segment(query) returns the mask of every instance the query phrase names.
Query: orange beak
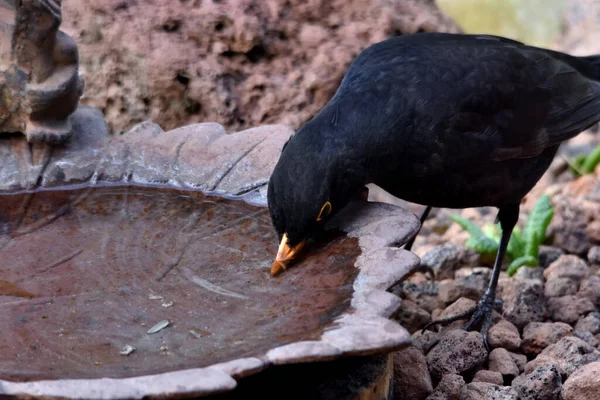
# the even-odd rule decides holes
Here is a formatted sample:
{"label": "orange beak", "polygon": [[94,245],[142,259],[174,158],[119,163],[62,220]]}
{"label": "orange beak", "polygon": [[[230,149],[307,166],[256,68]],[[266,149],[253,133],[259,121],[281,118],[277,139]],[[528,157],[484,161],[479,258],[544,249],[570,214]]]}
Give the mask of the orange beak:
{"label": "orange beak", "polygon": [[270,273],[273,277],[278,275],[286,269],[287,265],[300,251],[304,245],[305,242],[303,241],[294,247],[290,247],[288,244],[287,234],[283,234],[276,258],[272,265]]}

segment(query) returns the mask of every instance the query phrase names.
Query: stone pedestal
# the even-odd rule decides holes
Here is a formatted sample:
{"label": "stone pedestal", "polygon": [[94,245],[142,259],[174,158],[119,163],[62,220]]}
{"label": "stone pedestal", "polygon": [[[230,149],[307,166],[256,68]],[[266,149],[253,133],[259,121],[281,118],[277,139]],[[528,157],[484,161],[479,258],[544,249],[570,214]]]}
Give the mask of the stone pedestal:
{"label": "stone pedestal", "polygon": [[78,72],[78,52],[75,42],[66,34],[59,30],[61,19],[61,0],[0,0],[0,136],[17,132],[25,134],[29,142],[63,143],[71,134],[72,128],[69,117],[76,108],[83,91],[84,83]]}

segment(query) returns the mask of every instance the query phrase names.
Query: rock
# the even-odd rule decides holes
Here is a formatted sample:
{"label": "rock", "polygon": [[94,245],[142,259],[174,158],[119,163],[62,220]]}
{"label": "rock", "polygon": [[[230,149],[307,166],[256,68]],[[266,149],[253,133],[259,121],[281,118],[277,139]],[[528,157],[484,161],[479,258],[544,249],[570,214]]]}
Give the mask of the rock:
{"label": "rock", "polygon": [[589,331],[581,330],[577,330],[577,329],[573,332],[573,336],[577,337],[583,340],[591,346],[594,347],[598,347],[599,343],[598,339],[591,333]]}
{"label": "rock", "polygon": [[585,400],[600,399],[600,362],[594,362],[578,368],[565,382],[562,389],[562,393],[564,400]]}
{"label": "rock", "polygon": [[440,338],[440,334],[437,332],[429,331],[429,330],[422,332],[421,330],[417,330],[412,336],[413,340],[412,345],[424,353],[428,353],[430,349],[431,349],[433,345],[437,344]]}
{"label": "rock", "polygon": [[434,391],[426,400],[459,400],[461,392],[465,384],[464,378],[462,376],[455,374],[447,374],[444,375]]}
{"label": "rock", "polygon": [[600,276],[594,275],[582,281],[579,289],[578,296],[590,299],[595,306],[600,308]]}
{"label": "rock", "polygon": [[503,385],[504,380],[502,375],[500,372],[487,370],[479,370],[475,375],[472,382],[481,382],[490,383],[496,385]]}
{"label": "rock", "polygon": [[482,365],[485,361],[487,353],[483,343],[483,336],[478,332],[467,332],[463,330],[454,329],[447,332],[441,339],[437,346],[432,349],[427,356],[427,361],[431,375],[433,380],[439,380],[444,374],[461,374],[473,370]]}
{"label": "rock", "polygon": [[466,298],[460,298],[451,304],[442,311],[438,318],[445,318],[462,313],[473,308],[477,304],[474,300]]}
{"label": "rock", "polygon": [[546,364],[537,368],[530,373],[519,376],[512,381],[512,386],[518,394],[520,400],[561,400],[561,395],[562,383],[561,376],[556,366],[552,364]]}
{"label": "rock", "polygon": [[580,315],[588,313],[596,308],[590,299],[586,297],[582,297],[571,295],[566,296],[548,298],[548,309],[551,315],[551,318],[555,321],[565,322],[571,324],[575,323],[579,319]]}
{"label": "rock", "polygon": [[523,329],[522,342],[521,346],[524,352],[528,354],[538,354],[547,347],[557,342],[564,337],[571,334],[573,330],[572,327],[567,324],[560,322],[553,323],[551,322],[531,322]]}
{"label": "rock", "polygon": [[574,280],[570,278],[557,278],[546,281],[544,287],[544,293],[546,297],[559,297],[567,295],[571,295],[576,294],[579,288],[578,283]]}
{"label": "rock", "polygon": [[439,299],[446,304],[453,302],[462,297],[468,298],[477,301],[481,296],[485,290],[488,284],[490,276],[490,269],[486,268],[464,268],[456,272],[456,277],[453,279],[447,279],[440,282],[438,287]]}
{"label": "rock", "polygon": [[496,348],[489,353],[489,358],[488,367],[490,371],[495,371],[501,373],[505,382],[510,383],[515,377],[519,375],[519,369],[510,353],[506,349],[502,348]]}
{"label": "rock", "polygon": [[431,290],[426,284],[417,284],[409,282],[405,282],[401,285],[397,285],[399,290],[397,293],[394,289],[393,292],[404,299],[412,301],[419,307],[430,313],[435,309],[439,307],[441,303],[436,292]]}
{"label": "rock", "polygon": [[575,331],[587,331],[594,335],[600,333],[600,312],[593,312],[584,317],[580,317],[575,327]]}
{"label": "rock", "polygon": [[6,2],[2,4],[3,26],[0,32],[0,57],[3,61],[0,67],[0,85],[2,89],[2,96],[0,100],[0,136],[10,135],[15,132],[20,132],[25,134],[29,142],[65,143],[72,135],[72,128],[69,117],[76,110],[83,91],[84,81],[79,73],[79,60],[77,44],[69,35],[59,29],[61,22],[61,3],[42,1]]}
{"label": "rock", "polygon": [[519,373],[522,373],[524,370],[524,368],[528,361],[526,355],[512,352],[509,352],[519,370]]}
{"label": "rock", "polygon": [[518,350],[521,345],[521,340],[518,329],[513,324],[503,318],[496,324],[492,326],[488,332],[488,343],[493,348],[499,348],[499,347],[514,351]]}
{"label": "rock", "polygon": [[127,0],[97,1],[85,6],[78,0],[63,0],[63,29],[71,35],[80,48],[82,71],[87,83],[85,101],[103,110],[113,130],[119,132],[143,120],[152,119],[167,129],[202,121],[219,121],[229,129],[237,130],[275,122],[297,127],[317,112],[332,96],[349,64],[359,51],[368,45],[397,34],[436,30],[458,31],[456,25],[440,12],[433,2],[409,1],[398,3],[347,2],[343,0],[307,3],[303,0],[246,2],[156,0],[150,5],[144,2]]}
{"label": "rock", "polygon": [[447,243],[436,247],[435,247],[421,257],[421,265],[430,267],[434,270],[437,279],[441,280],[454,278],[454,270],[458,265],[460,260],[462,249],[456,245]]}
{"label": "rock", "polygon": [[396,320],[406,329],[411,333],[412,333],[424,327],[427,323],[431,322],[431,315],[426,311],[416,305],[416,304],[409,300],[403,300],[402,305],[395,317]]}
{"label": "rock", "polygon": [[556,365],[563,379],[569,376],[578,368],[589,363],[599,361],[600,359],[600,352],[595,349],[584,341],[572,336],[562,338],[562,339],[556,343],[549,346],[545,349],[534,359],[525,365],[525,373],[528,374],[540,366],[547,364],[552,364]]}
{"label": "rock", "polygon": [[402,400],[424,400],[433,392],[433,388],[425,357],[421,351],[412,346],[404,350],[394,353],[394,385],[395,399]]}
{"label": "rock", "polygon": [[530,322],[542,321],[546,318],[548,311],[547,312],[546,302],[543,285],[539,280],[514,278],[500,279],[501,297],[504,302],[504,311],[503,316],[518,328],[522,328]]}
{"label": "rock", "polygon": [[594,221],[593,221],[586,227],[585,231],[587,235],[592,241],[596,243],[600,242],[600,221],[596,220]]}
{"label": "rock", "polygon": [[548,236],[553,237],[554,244],[569,253],[585,256],[593,245],[592,241],[588,236],[586,230],[588,226],[600,213],[600,203],[595,202],[576,197],[567,196],[563,194],[556,194],[552,199],[554,210],[554,217],[548,229]]}
{"label": "rock", "polygon": [[570,278],[579,283],[583,278],[584,279],[589,271],[589,268],[585,262],[580,258],[574,255],[562,255],[547,268],[544,272],[544,276],[547,280],[551,280],[559,278]]}
{"label": "rock", "polygon": [[544,282],[544,277],[543,273],[545,268],[539,267],[522,266],[524,267],[519,268],[515,274],[513,278],[528,279],[533,279],[538,280]]}
{"label": "rock", "polygon": [[565,254],[564,250],[557,247],[551,246],[541,245],[539,248],[539,262],[541,267],[546,268],[555,261],[561,256]]}
{"label": "rock", "polygon": [[589,249],[587,256],[587,259],[590,264],[600,264],[600,246],[594,246]]}
{"label": "rock", "polygon": [[509,387],[480,382],[473,382],[464,387],[461,393],[460,400],[519,400],[517,392],[513,388]]}

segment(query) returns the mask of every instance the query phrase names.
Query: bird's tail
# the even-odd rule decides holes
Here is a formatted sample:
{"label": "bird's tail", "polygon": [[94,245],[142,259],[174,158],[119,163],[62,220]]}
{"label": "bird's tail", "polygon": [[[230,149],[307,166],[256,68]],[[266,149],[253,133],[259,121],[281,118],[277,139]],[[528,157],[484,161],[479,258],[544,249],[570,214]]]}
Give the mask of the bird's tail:
{"label": "bird's tail", "polygon": [[581,59],[586,61],[591,67],[590,72],[587,74],[589,78],[594,80],[596,81],[600,81],[600,55],[595,55],[591,56],[581,57]]}

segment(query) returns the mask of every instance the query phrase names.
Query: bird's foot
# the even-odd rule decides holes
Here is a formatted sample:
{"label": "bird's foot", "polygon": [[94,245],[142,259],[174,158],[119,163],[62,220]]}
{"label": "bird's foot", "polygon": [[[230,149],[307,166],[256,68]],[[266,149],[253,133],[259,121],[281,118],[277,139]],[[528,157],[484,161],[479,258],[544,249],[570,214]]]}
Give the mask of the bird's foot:
{"label": "bird's foot", "polygon": [[488,336],[488,331],[491,326],[493,318],[492,318],[494,309],[502,305],[501,301],[495,301],[495,296],[491,295],[486,292],[479,300],[476,306],[462,313],[449,317],[433,321],[425,326],[422,330],[423,331],[433,326],[440,325],[444,325],[463,319],[469,318],[469,322],[462,328],[468,331],[479,326],[483,339],[484,344],[489,353]]}

